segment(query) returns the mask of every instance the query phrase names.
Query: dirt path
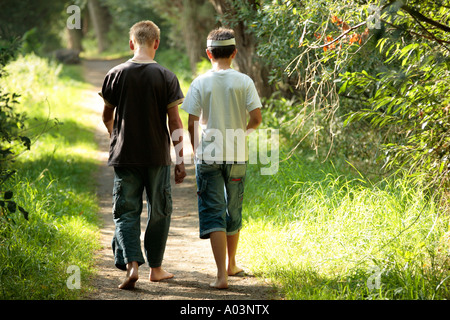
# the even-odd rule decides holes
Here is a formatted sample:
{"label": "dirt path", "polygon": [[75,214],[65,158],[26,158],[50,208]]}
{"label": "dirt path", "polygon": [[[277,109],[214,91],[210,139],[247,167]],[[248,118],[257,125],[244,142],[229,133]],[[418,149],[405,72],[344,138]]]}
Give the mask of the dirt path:
{"label": "dirt path", "polygon": [[[216,271],[209,241],[198,239],[198,223],[195,175],[193,165],[187,165],[188,176],[181,185],[172,184],[173,202],[173,214],[163,267],[176,275],[173,279],[156,283],[148,281],[149,267],[143,264],[140,269],[140,277],[135,290],[127,291],[116,289],[126,273],[115,268],[110,242],[114,231],[114,226],[111,214],[111,196],[113,181],[113,170],[106,165],[109,145],[109,139],[101,121],[102,101],[97,93],[107,71],[121,61],[110,61],[92,60],[83,62],[86,81],[95,86],[94,90],[86,92],[85,100],[98,116],[97,138],[99,145],[99,156],[102,163],[98,175],[98,194],[101,208],[99,213],[103,226],[101,230],[102,249],[96,254],[98,271],[96,279],[91,280],[95,290],[85,298],[91,300],[177,300],[181,299],[192,300],[203,300],[207,299],[224,300],[265,300],[270,298],[271,287],[252,276],[230,277],[228,290],[214,290],[209,288],[209,284],[214,278]],[[144,209],[142,219],[142,230],[145,230],[146,209]]]}

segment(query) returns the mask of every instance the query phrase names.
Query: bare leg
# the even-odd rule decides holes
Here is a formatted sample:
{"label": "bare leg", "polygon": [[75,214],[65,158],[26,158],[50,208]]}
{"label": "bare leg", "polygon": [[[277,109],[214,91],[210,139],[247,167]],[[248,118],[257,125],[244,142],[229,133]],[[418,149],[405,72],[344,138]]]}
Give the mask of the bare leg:
{"label": "bare leg", "polygon": [[222,231],[218,231],[210,233],[210,241],[217,268],[217,277],[215,281],[210,284],[210,288],[211,287],[219,289],[224,289],[228,288],[228,278],[226,266],[227,241],[226,233]]}
{"label": "bare leg", "polygon": [[236,263],[236,255],[239,237],[239,232],[235,234],[227,237],[228,260],[228,266],[227,273],[229,276],[233,276],[243,271],[243,269],[237,266]]}
{"label": "bare leg", "polygon": [[138,262],[134,261],[132,262],[127,264],[127,273],[126,278],[123,283],[119,285],[119,289],[128,290],[135,288],[135,284],[139,277],[138,274]]}
{"label": "bare leg", "polygon": [[157,267],[155,268],[151,268],[150,273],[149,280],[153,282],[155,282],[167,279],[173,278],[174,276],[173,274],[166,271],[161,267]]}

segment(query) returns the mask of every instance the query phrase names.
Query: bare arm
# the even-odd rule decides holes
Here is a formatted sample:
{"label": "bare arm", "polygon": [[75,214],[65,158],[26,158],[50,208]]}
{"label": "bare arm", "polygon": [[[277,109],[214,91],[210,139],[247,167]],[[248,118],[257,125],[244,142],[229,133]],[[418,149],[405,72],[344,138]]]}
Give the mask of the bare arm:
{"label": "bare arm", "polygon": [[255,109],[250,112],[249,113],[250,117],[249,121],[247,125],[247,131],[256,129],[261,123],[262,121],[262,116],[260,108],[256,108],[258,109]]}
{"label": "bare arm", "polygon": [[102,116],[103,123],[104,123],[107,130],[110,135],[110,137],[113,130],[114,118],[114,113],[115,109],[105,105],[104,108]]}
{"label": "bare arm", "polygon": [[[168,124],[170,133],[172,137],[177,137],[177,140],[175,141],[172,139],[176,151],[176,157],[177,157],[176,161],[175,170],[175,180],[176,184],[182,183],[186,175],[183,156],[183,136],[182,131],[183,127],[182,122],[179,116],[178,106],[174,106],[167,110],[168,118]],[[176,136],[173,132],[177,132]]]}
{"label": "bare arm", "polygon": [[195,131],[198,129],[199,117],[190,114],[188,120],[188,129],[193,150],[195,157],[196,148],[198,145],[198,132]]}

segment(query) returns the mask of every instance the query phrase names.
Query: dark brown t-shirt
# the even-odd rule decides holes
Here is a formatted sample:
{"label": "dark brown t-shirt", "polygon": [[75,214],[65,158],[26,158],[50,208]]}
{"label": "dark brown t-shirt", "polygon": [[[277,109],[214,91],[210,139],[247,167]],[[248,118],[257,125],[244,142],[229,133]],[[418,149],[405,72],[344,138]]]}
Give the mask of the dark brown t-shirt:
{"label": "dark brown t-shirt", "polygon": [[145,63],[132,62],[130,60],[111,69],[105,77],[101,94],[107,106],[115,108],[114,128],[111,136],[110,151],[108,165],[113,166],[133,166],[170,165],[170,136],[167,126],[167,108],[176,107],[182,102],[184,97],[177,78],[175,74],[155,62]]}

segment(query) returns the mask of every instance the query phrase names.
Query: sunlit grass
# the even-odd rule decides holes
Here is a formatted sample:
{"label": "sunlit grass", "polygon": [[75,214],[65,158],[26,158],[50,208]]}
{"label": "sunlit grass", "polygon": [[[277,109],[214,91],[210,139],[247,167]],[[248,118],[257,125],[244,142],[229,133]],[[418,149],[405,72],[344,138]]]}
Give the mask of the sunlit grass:
{"label": "sunlit grass", "polygon": [[[28,133],[32,138],[31,150],[20,155],[16,162],[17,174],[8,182],[10,187],[15,190],[15,200],[29,212],[29,221],[25,220],[20,212],[8,215],[8,220],[2,221],[0,231],[0,298],[5,299],[75,299],[90,289],[88,280],[93,271],[93,253],[99,245],[98,223],[97,218],[98,207],[93,176],[97,169],[96,151],[97,147],[94,137],[95,122],[91,111],[83,105],[83,94],[89,86],[81,81],[81,69],[76,67],[63,67],[30,54],[11,63],[8,67],[9,77],[2,80],[9,91],[21,94],[19,110],[28,114]],[[71,274],[67,271],[70,266],[79,267],[81,279],[80,289],[70,289],[67,282]]]}
{"label": "sunlit grass", "polygon": [[436,198],[422,193],[420,188],[408,182],[407,177],[398,177],[373,183],[349,171],[340,173],[331,163],[323,164],[307,160],[303,157],[295,157],[281,163],[279,172],[272,176],[260,176],[258,165],[250,166],[245,195],[245,226],[243,230],[240,251],[252,270],[261,277],[269,278],[287,299],[446,299],[450,298],[449,243],[449,217],[435,205]]}

